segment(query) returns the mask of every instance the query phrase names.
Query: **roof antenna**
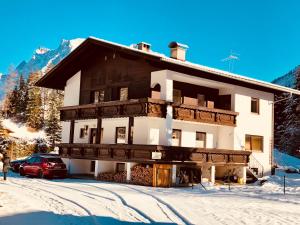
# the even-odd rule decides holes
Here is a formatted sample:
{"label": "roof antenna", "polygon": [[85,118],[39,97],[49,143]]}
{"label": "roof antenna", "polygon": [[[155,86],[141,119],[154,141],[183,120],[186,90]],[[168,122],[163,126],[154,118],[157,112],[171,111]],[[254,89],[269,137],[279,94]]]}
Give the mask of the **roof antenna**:
{"label": "roof antenna", "polygon": [[228,62],[228,70],[229,72],[233,72],[234,68],[234,65],[237,60],[239,60],[239,54],[235,53],[234,53],[231,49],[230,54],[228,57],[221,60],[223,62]]}

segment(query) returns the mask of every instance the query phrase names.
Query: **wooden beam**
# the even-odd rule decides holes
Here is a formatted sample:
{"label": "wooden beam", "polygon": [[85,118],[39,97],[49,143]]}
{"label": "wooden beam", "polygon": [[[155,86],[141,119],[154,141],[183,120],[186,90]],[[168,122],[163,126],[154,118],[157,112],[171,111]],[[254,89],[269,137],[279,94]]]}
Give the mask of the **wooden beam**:
{"label": "wooden beam", "polygon": [[131,145],[132,143],[133,145],[133,134],[131,138],[131,134],[133,131],[134,121],[134,117],[129,117],[128,130],[128,141],[127,143]]}
{"label": "wooden beam", "polygon": [[97,124],[96,139],[96,144],[100,144],[101,143],[102,129],[102,118],[97,118]]}
{"label": "wooden beam", "polygon": [[70,127],[69,142],[71,144],[73,144],[74,140],[74,132],[75,120],[71,120],[70,123]]}

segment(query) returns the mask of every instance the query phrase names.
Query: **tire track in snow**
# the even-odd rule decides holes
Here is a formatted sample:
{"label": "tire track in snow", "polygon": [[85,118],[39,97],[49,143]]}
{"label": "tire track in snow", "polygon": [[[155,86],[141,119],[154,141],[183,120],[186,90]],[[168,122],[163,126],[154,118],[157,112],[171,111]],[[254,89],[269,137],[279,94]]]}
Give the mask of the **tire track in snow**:
{"label": "tire track in snow", "polygon": [[[154,221],[149,217],[139,210],[132,206],[127,203],[121,196],[116,193],[109,190],[107,190],[103,188],[100,188],[103,190],[110,193],[115,196],[119,199],[124,208],[127,208],[127,213],[138,222],[144,222],[144,221],[153,223]],[[61,185],[61,183],[57,182],[55,184],[53,183],[47,183],[42,181],[38,181],[38,183],[42,183],[45,185],[49,185],[58,186],[63,188],[77,191],[82,193],[82,192],[92,196],[96,196],[96,197],[100,195],[85,191],[72,187]],[[79,183],[82,185],[93,187],[95,188],[95,186],[86,184]],[[113,201],[115,201],[115,199],[104,197],[106,199]],[[119,217],[113,210],[114,209],[110,209],[115,215]],[[132,211],[137,214],[140,218],[139,218],[131,212]],[[72,182],[72,184],[78,185],[77,184]],[[103,198],[103,196],[99,196],[101,197]]]}
{"label": "tire track in snow", "polygon": [[[189,220],[180,214],[175,208],[165,201],[158,197],[154,195],[148,193],[141,190],[135,189],[137,188],[130,187],[127,185],[123,185],[125,184],[121,185],[129,189],[136,191],[136,192],[144,194],[151,197],[157,201],[159,203],[163,205],[175,215],[177,216],[179,220],[180,220],[186,224],[192,224]],[[160,208],[162,209],[161,206]],[[164,213],[166,213],[165,211]]]}
{"label": "tire track in snow", "polygon": [[36,189],[31,186],[23,184],[10,180],[10,183],[12,183],[20,187],[30,189],[28,190],[38,191],[36,192],[41,191],[52,194],[58,198],[73,204],[74,205],[78,207],[84,211],[89,215],[92,220],[92,223],[96,225],[100,225],[100,224],[92,213],[87,208],[72,200],[61,196],[55,193],[48,190],[47,190],[40,188]]}
{"label": "tire track in snow", "polygon": [[145,213],[133,206],[127,203],[125,199],[122,196],[115,192],[105,188],[101,187],[88,184],[81,184],[79,185],[83,185],[95,188],[101,190],[106,191],[117,197],[122,203],[125,206],[131,209],[143,217],[151,223],[155,223],[155,221],[151,218],[145,214]]}

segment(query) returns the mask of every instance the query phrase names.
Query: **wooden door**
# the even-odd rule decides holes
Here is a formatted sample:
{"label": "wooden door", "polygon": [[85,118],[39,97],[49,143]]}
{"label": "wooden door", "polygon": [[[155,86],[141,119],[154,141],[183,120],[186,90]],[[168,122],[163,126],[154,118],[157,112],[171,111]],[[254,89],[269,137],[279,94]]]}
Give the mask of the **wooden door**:
{"label": "wooden door", "polygon": [[169,187],[170,185],[170,181],[171,173],[170,169],[166,169],[158,168],[157,171],[157,186],[162,187]]}
{"label": "wooden door", "polygon": [[161,164],[154,164],[153,167],[153,186],[160,187],[170,187],[171,185],[171,170],[172,166],[171,165]]}

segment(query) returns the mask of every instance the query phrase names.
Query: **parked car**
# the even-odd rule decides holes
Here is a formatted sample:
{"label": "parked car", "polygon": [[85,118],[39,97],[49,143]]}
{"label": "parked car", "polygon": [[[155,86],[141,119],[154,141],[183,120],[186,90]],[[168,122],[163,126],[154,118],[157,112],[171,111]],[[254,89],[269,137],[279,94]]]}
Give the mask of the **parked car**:
{"label": "parked car", "polygon": [[26,157],[28,158],[18,160],[14,160],[10,162],[10,166],[12,171],[17,172],[19,172],[20,165],[27,161],[30,157]]}
{"label": "parked car", "polygon": [[55,177],[64,178],[67,176],[67,172],[66,165],[65,165],[60,157],[46,154],[43,154],[39,155],[33,155],[25,162],[20,166],[19,172],[21,176],[33,176],[41,178],[48,178],[50,179]]}

